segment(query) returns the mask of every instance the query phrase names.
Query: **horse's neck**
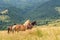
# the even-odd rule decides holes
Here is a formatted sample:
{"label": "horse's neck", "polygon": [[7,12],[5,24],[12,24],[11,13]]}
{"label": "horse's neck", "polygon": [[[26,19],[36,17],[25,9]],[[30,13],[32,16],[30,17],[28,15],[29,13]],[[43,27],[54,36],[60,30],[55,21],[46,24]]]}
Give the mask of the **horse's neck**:
{"label": "horse's neck", "polygon": [[22,25],[27,26],[29,23],[30,25],[30,20],[28,20]]}

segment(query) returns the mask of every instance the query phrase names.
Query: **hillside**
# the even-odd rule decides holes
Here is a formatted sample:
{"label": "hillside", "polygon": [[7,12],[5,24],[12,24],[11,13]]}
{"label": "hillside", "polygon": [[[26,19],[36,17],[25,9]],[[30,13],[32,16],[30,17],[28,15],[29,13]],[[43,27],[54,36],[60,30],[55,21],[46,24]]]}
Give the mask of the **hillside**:
{"label": "hillside", "polygon": [[[0,6],[0,13],[2,11],[3,13],[4,10],[8,10],[8,13],[6,14],[0,14],[0,29],[6,29],[6,27],[10,26],[8,25],[13,25],[15,23],[23,23],[28,19],[30,19],[32,21],[36,20],[38,25],[41,25],[48,24],[48,22],[60,19],[60,1],[58,0],[49,0],[45,1],[47,0],[43,1],[38,0],[40,1],[33,1],[35,0],[32,1],[28,0],[30,1],[25,0],[27,1],[22,1],[20,0],[18,5],[18,3],[17,2],[19,1],[15,2],[17,1],[15,0],[13,3],[13,0],[9,1],[9,2],[1,0],[0,0],[0,4],[3,4],[1,5]],[[16,4],[14,3],[16,2]],[[29,2],[29,3],[28,4],[28,2]],[[25,3],[25,4],[24,5],[24,3]],[[3,17],[3,18],[2,19],[2,17]]]}
{"label": "hillside", "polygon": [[30,30],[22,31],[21,31],[17,33],[18,32],[8,34],[7,31],[0,31],[0,37],[1,35],[0,40],[60,40],[60,27],[53,27],[43,26],[41,27],[37,27]]}

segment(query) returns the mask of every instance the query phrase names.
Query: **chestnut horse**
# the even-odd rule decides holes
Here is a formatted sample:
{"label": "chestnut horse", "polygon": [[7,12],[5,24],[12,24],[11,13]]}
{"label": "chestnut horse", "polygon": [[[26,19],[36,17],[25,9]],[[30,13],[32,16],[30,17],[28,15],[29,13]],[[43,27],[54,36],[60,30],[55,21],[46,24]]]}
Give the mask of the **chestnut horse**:
{"label": "chestnut horse", "polygon": [[27,20],[23,25],[21,24],[16,24],[12,26],[11,25],[8,29],[8,34],[11,30],[12,32],[17,31],[17,32],[20,31],[25,31],[25,30],[33,28],[33,27],[36,23],[36,21],[35,21],[31,23],[30,20]]}

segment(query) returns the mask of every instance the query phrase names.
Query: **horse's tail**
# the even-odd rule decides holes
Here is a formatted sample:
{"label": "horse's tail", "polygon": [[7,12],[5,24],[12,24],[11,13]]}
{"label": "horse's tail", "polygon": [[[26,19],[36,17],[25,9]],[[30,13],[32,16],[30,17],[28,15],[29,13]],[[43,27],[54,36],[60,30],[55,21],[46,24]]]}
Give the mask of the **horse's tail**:
{"label": "horse's tail", "polygon": [[8,34],[10,30],[10,29],[9,27],[8,30]]}

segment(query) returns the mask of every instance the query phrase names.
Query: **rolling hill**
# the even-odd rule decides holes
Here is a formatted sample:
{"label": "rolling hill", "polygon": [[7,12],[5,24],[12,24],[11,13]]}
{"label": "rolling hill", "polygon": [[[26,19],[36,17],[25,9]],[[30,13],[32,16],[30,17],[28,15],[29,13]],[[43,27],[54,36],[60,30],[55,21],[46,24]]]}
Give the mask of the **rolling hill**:
{"label": "rolling hill", "polygon": [[[32,21],[36,20],[37,22],[40,25],[40,24],[47,24],[46,22],[48,22],[52,20],[53,21],[53,20],[57,20],[60,19],[60,9],[59,8],[60,8],[60,0],[46,0],[45,1],[43,0],[42,2],[41,0],[35,1],[33,0],[34,1],[26,0],[25,1],[24,0],[22,1],[22,0],[20,0],[19,2],[17,1],[16,0],[13,2],[13,0],[10,1],[8,2],[7,1],[0,0],[0,12],[2,11],[3,12],[4,10],[8,10],[8,13],[7,14],[2,14],[0,13],[0,29],[4,29],[5,28],[6,30],[7,26],[9,26],[9,25],[13,25],[14,23],[24,23],[27,19],[30,19]],[[2,16],[4,17],[2,18]],[[5,18],[3,19],[3,18]],[[16,4],[15,4],[16,3]],[[7,21],[6,21],[7,20]]]}

